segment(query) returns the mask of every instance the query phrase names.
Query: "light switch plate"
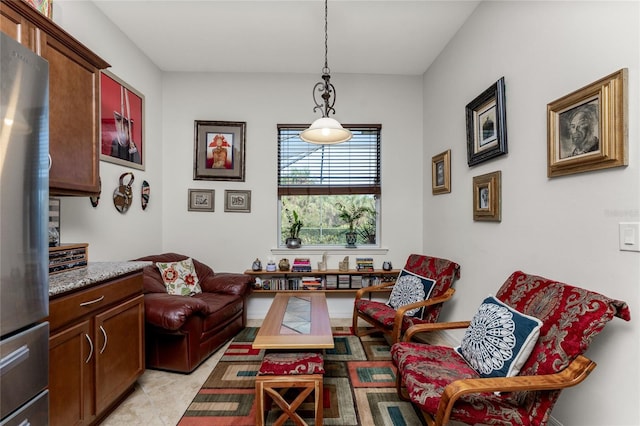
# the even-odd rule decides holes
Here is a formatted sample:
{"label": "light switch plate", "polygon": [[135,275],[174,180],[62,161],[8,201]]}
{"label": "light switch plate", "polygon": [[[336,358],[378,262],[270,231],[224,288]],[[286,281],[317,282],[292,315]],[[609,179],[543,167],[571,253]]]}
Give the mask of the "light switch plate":
{"label": "light switch plate", "polygon": [[619,246],[621,251],[633,251],[640,252],[640,223],[628,222],[619,223]]}

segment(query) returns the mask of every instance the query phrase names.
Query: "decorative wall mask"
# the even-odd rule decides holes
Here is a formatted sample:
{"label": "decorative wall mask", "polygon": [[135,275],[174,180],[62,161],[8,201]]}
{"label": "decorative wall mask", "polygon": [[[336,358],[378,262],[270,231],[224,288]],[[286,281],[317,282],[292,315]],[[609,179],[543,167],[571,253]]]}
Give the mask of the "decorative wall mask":
{"label": "decorative wall mask", "polygon": [[146,210],[149,200],[150,191],[150,187],[149,183],[145,180],[142,182],[141,191],[141,205],[143,210]]}
{"label": "decorative wall mask", "polygon": [[[119,212],[124,214],[129,208],[132,202],[133,194],[132,189],[132,185],[134,181],[134,176],[132,172],[127,172],[122,174],[119,179],[119,186],[115,190],[113,194],[113,199],[115,207]],[[125,182],[126,178],[130,178],[126,184]]]}

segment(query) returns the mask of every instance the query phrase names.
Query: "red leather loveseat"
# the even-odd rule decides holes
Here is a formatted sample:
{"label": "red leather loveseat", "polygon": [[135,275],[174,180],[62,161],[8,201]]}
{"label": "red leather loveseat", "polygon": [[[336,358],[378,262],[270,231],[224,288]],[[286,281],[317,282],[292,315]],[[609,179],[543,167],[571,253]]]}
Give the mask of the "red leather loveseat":
{"label": "red leather loveseat", "polygon": [[247,297],[252,292],[254,277],[237,273],[216,273],[208,266],[194,259],[193,262],[202,292],[192,296],[168,295],[161,275],[155,262],[177,262],[189,257],[174,252],[143,257],[138,261],[152,261],[154,264],[144,268],[145,318],[146,367],[185,373],[190,373],[226,342],[232,338],[246,326],[247,315],[246,310]]}

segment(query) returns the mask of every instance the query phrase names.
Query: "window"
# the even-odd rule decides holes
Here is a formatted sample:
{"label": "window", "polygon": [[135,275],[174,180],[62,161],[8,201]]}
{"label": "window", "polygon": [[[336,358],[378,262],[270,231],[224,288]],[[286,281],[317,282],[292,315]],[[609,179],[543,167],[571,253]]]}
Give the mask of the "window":
{"label": "window", "polygon": [[304,246],[320,246],[335,245],[344,246],[347,227],[344,221],[340,219],[338,205],[362,207],[373,212],[364,214],[355,225],[357,236],[357,245],[379,245],[378,233],[380,216],[379,211],[381,190],[380,167],[380,125],[350,125],[344,126],[353,132],[353,138],[349,141],[334,145],[316,145],[302,141],[298,134],[308,126],[301,125],[278,125],[278,187],[280,227],[280,246],[284,246],[289,235],[289,220],[293,212],[296,212],[303,224],[299,234]]}

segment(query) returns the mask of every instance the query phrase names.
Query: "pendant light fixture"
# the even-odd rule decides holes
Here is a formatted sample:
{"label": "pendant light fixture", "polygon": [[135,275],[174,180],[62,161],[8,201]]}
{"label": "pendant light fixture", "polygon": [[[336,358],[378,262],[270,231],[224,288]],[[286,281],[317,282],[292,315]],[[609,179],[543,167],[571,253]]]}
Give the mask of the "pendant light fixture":
{"label": "pendant light fixture", "polygon": [[[315,105],[313,109],[314,113],[319,109],[322,113],[322,117],[314,121],[310,127],[300,133],[300,138],[307,142],[315,144],[335,144],[347,141],[352,138],[352,134],[348,129],[344,129],[338,121],[328,116],[332,113],[335,114],[334,106],[336,98],[336,94],[335,87],[330,82],[330,70],[328,66],[328,37],[327,33],[328,11],[328,0],[325,0],[325,62],[322,71],[322,81],[316,83],[313,89],[313,98]],[[320,93],[321,103],[317,97]]]}

